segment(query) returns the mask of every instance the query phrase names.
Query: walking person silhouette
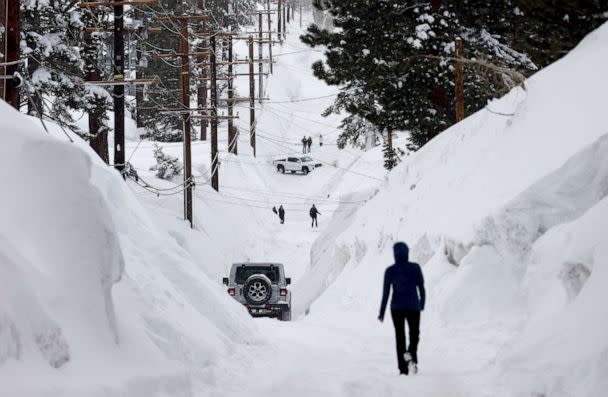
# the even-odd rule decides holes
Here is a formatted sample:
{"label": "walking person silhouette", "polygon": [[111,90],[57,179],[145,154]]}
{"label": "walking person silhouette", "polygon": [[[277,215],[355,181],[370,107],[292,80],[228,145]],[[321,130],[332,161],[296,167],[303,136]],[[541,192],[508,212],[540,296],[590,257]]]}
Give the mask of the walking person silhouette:
{"label": "walking person silhouette", "polygon": [[310,216],[312,219],[311,227],[318,227],[318,225],[317,216],[322,214],[318,211],[318,210],[314,204],[313,204],[309,212]]}
{"label": "walking person silhouette", "polygon": [[[426,297],[423,274],[419,265],[409,261],[409,247],[403,242],[398,242],[393,247],[395,263],[386,269],[384,278],[383,293],[379,317],[379,321],[383,322],[390,292],[392,287],[391,313],[395,330],[397,358],[400,374],[417,373],[418,356],[417,351],[419,340],[420,318],[425,306]],[[408,324],[410,344],[406,350],[405,320]]]}

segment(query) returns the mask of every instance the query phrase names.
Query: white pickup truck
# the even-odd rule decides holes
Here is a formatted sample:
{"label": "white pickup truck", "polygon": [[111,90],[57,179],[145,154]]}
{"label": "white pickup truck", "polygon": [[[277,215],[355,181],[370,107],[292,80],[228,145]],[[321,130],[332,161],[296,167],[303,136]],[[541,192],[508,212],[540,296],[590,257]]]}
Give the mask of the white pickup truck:
{"label": "white pickup truck", "polygon": [[301,172],[305,175],[321,165],[320,163],[315,163],[313,159],[307,156],[291,156],[289,157],[284,157],[274,160],[273,162],[278,172],[284,173],[288,171],[292,173]]}

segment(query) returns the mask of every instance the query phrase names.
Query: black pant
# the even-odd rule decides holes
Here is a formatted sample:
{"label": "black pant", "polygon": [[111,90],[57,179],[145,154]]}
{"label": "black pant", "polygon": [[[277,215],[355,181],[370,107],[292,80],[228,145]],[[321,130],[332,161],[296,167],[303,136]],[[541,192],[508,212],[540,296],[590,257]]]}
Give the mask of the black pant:
{"label": "black pant", "polygon": [[410,344],[407,350],[411,354],[413,362],[418,363],[417,349],[419,341],[420,311],[400,310],[391,310],[392,317],[395,329],[396,341],[396,345],[398,364],[399,369],[402,373],[407,372],[407,364],[403,356],[406,351],[405,320],[407,320],[409,331]]}
{"label": "black pant", "polygon": [[312,217],[312,222],[311,227],[314,227],[316,225],[318,227],[317,217],[315,216],[316,217]]}

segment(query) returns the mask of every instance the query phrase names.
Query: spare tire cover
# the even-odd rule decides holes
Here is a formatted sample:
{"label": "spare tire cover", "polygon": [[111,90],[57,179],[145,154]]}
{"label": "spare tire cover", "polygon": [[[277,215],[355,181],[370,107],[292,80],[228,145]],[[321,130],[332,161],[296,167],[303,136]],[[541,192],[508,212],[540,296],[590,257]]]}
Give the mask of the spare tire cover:
{"label": "spare tire cover", "polygon": [[244,284],[243,293],[247,302],[251,304],[256,305],[264,304],[270,300],[272,294],[271,281],[266,275],[262,274],[256,274],[249,277]]}

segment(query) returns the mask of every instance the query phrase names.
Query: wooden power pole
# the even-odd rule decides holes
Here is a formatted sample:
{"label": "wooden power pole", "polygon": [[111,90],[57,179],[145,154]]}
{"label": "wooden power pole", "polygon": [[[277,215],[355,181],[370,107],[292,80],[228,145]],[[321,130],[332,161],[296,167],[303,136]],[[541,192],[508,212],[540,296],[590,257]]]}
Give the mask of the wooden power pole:
{"label": "wooden power pole", "polygon": [[[207,109],[207,82],[208,74],[206,65],[203,65],[204,61],[204,57],[200,56],[197,58],[197,62],[201,67],[201,80],[197,86],[197,103],[199,108]],[[204,118],[200,119],[201,125],[200,140],[207,141],[207,120]],[[197,0],[197,5],[200,10],[205,10],[206,8],[205,0]],[[202,47],[205,47],[203,51],[207,51],[207,47],[208,43],[206,37],[202,41]],[[201,21],[203,32],[207,31],[207,25],[205,20]],[[207,115],[204,111],[202,115]]]}
{"label": "wooden power pole", "polygon": [[282,9],[283,7],[282,0],[278,0],[278,4],[277,5],[278,9],[277,26],[277,33],[279,40],[279,41],[282,45]]}
{"label": "wooden power pole", "polygon": [[254,68],[254,60],[253,56],[254,52],[253,36],[249,35],[248,39],[249,49],[249,77],[250,93],[249,97],[250,111],[250,143],[253,150],[253,154],[255,158],[256,155],[256,143],[255,120],[255,91]]}
{"label": "wooden power pole", "polygon": [[233,114],[233,109],[234,101],[233,103],[234,93],[233,68],[233,38],[231,34],[228,38],[228,100],[227,104],[228,108],[228,148],[229,152],[234,154],[238,154],[238,140],[236,126],[235,128],[232,120]]}
{"label": "wooden power pole", "polygon": [[5,31],[2,35],[3,39],[1,43],[0,53],[4,53],[4,58],[0,57],[0,63],[6,64],[0,68],[0,83],[2,98],[14,108],[19,109],[20,100],[19,97],[19,91],[20,79],[11,77],[18,71],[18,64],[20,53],[19,49],[20,37],[20,26],[19,22],[20,0],[0,0],[0,23],[4,26]]}
{"label": "wooden power pole", "polygon": [[[124,118],[125,102],[125,90],[123,84],[118,84],[114,86],[113,95],[115,119],[114,120],[114,157],[113,161],[117,170],[122,173],[125,167],[125,122]],[[114,44],[114,80],[124,80],[124,38],[123,34],[124,22],[123,16],[124,8],[123,4],[113,5],[114,17],[114,30],[113,34]]]}
{"label": "wooden power pole", "polygon": [[273,45],[272,40],[272,16],[271,9],[270,0],[267,0],[266,5],[267,3],[268,19],[268,38],[270,65],[270,72],[272,75],[273,71],[273,65],[272,58],[273,60],[272,49]]}
{"label": "wooden power pole", "polygon": [[218,125],[217,114],[217,81],[216,48],[216,38],[214,34],[210,38],[210,46],[211,46],[209,58],[211,85],[210,83],[211,107],[210,123],[211,125],[211,178],[212,188],[217,191],[219,191],[219,173],[218,134],[217,129]]}
{"label": "wooden power pole", "polygon": [[456,60],[455,75],[455,80],[456,88],[455,86],[456,104],[456,122],[461,122],[464,118],[464,78],[463,74],[462,51],[462,39],[458,36],[455,41],[455,56]]}
{"label": "wooden power pole", "polygon": [[259,16],[259,33],[258,37],[259,39],[258,45],[259,75],[259,79],[258,83],[259,87],[259,99],[261,104],[263,96],[263,14],[261,13],[257,16]]}
{"label": "wooden power pole", "polygon": [[[183,120],[183,138],[184,142],[183,146],[184,168],[184,187],[185,191],[184,198],[184,218],[189,222],[191,227],[193,227],[192,181],[191,148],[191,115],[185,112],[182,114]],[[190,109],[190,72],[189,51],[188,28],[188,19],[180,19],[180,51],[181,57],[180,84],[182,100],[182,106],[186,109]]]}

